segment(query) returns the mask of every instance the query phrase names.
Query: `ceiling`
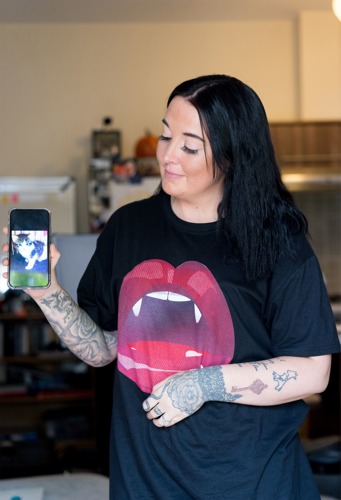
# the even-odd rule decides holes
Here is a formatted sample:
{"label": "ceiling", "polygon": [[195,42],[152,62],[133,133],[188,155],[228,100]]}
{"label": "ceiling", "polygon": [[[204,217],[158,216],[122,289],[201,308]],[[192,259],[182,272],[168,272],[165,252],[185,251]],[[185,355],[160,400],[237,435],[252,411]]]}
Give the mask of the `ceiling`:
{"label": "ceiling", "polygon": [[34,23],[59,22],[63,23],[114,22],[199,22],[263,20],[275,20],[296,19],[300,11],[313,10],[331,10],[331,0],[0,0],[0,23]]}

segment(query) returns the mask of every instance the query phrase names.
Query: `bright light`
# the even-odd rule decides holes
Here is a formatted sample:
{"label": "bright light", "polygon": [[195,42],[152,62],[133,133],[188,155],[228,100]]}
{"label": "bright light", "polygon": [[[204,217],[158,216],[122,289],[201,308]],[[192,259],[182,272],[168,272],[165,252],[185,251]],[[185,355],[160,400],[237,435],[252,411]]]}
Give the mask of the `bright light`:
{"label": "bright light", "polygon": [[333,0],[332,3],[332,5],[333,11],[335,15],[338,19],[340,22],[341,20],[341,0]]}

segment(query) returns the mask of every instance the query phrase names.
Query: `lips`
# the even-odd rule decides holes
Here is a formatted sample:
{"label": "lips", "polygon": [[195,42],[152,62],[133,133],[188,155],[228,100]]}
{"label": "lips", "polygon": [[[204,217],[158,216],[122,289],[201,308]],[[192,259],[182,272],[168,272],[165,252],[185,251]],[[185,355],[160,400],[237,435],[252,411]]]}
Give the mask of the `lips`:
{"label": "lips", "polygon": [[171,179],[180,179],[184,177],[184,175],[182,174],[178,174],[174,172],[170,171],[167,169],[165,169],[164,172],[164,177]]}
{"label": "lips", "polygon": [[214,277],[206,267],[197,262],[187,262],[176,268],[161,260],[150,260],[137,265],[124,279],[120,294],[118,364],[119,370],[136,383],[144,392],[150,392],[155,384],[177,372],[196,368],[229,363],[234,353],[234,331],[231,317],[227,303]]}

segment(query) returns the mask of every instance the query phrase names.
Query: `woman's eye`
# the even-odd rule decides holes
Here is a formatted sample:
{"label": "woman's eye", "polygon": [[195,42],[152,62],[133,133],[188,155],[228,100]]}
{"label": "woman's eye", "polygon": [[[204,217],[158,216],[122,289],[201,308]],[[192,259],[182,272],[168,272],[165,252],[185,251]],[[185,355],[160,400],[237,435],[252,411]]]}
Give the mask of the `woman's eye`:
{"label": "woman's eye", "polygon": [[189,148],[185,145],[181,148],[185,153],[193,155],[198,154],[199,149],[191,149]]}
{"label": "woman's eye", "polygon": [[[195,155],[198,154],[199,150],[197,149],[191,149],[185,145],[181,147],[181,150],[187,154]],[[171,141],[172,139],[173,138],[168,136],[162,135],[159,136],[159,141]]]}

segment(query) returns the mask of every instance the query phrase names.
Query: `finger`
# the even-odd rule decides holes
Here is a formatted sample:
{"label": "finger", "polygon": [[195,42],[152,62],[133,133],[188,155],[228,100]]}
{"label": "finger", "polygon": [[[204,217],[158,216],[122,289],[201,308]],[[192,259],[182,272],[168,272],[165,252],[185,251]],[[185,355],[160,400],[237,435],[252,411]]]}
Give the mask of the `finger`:
{"label": "finger", "polygon": [[164,414],[164,412],[157,404],[156,406],[152,408],[149,412],[146,413],[147,418],[150,420],[157,419]]}
{"label": "finger", "polygon": [[157,404],[159,404],[154,400],[149,398],[145,400],[142,405],[144,410],[144,411],[148,412]]}
{"label": "finger", "polygon": [[9,249],[9,245],[7,242],[3,244],[2,247],[2,251],[6,253],[8,253]]}
{"label": "finger", "polygon": [[8,235],[8,228],[6,225],[2,230],[3,234]]}
{"label": "finger", "polygon": [[59,260],[61,255],[60,253],[53,243],[50,246],[50,252],[51,264],[52,270],[55,269],[56,266]]}
{"label": "finger", "polygon": [[54,243],[51,243],[50,247],[50,251],[51,257],[56,258],[54,259],[60,258],[60,253],[56,246],[55,247]]}
{"label": "finger", "polygon": [[[2,259],[2,264],[3,268],[7,268],[9,263],[9,261],[7,257],[6,257]],[[6,280],[8,279],[8,273],[9,272],[5,271],[2,273],[2,277]]]}
{"label": "finger", "polygon": [[156,417],[158,417],[162,415],[163,415],[164,412],[161,409],[158,405],[156,405],[151,412],[152,413],[156,415]]}
{"label": "finger", "polygon": [[160,428],[163,427],[168,427],[172,425],[172,422],[165,417],[165,414],[160,417],[156,419],[153,420],[153,424],[158,427]]}

